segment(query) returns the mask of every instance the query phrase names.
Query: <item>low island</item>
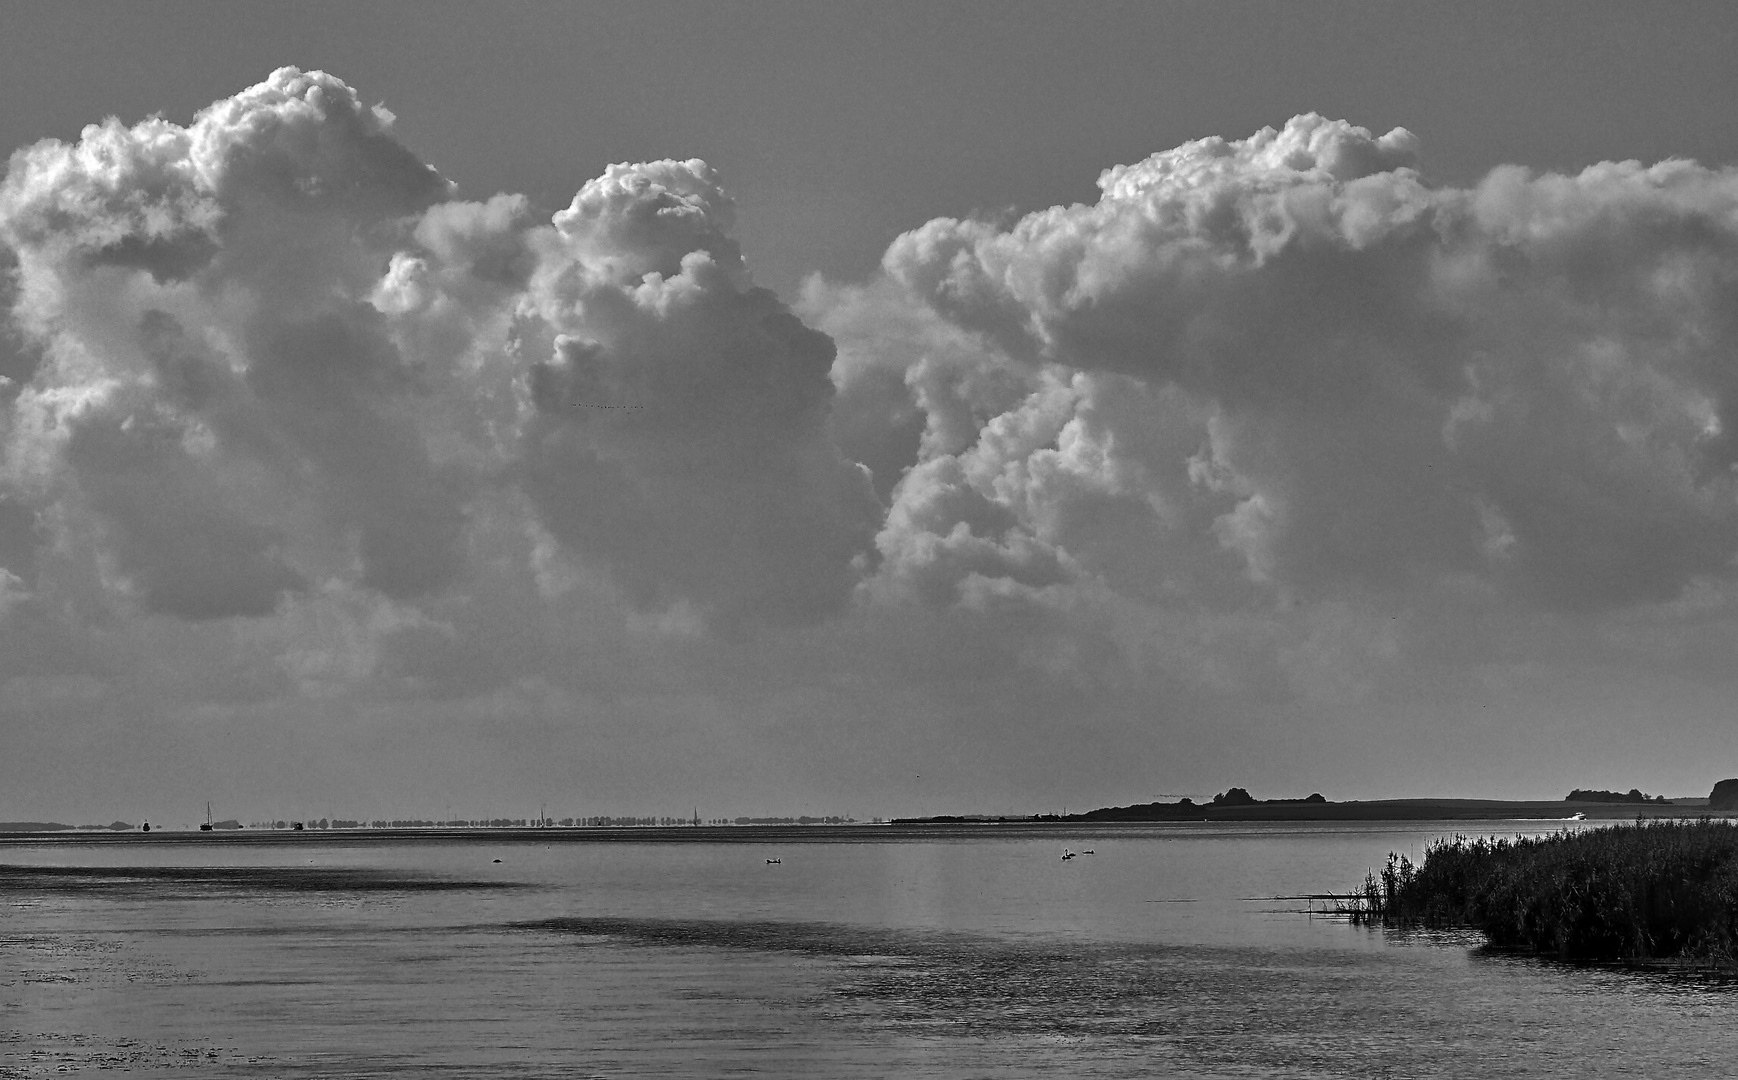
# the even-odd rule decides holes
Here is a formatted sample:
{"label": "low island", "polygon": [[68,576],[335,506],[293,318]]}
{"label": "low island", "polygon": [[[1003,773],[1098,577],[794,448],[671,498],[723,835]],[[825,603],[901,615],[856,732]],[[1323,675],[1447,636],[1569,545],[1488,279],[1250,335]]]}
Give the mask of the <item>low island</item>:
{"label": "low island", "polygon": [[1636,789],[1623,793],[1576,788],[1565,800],[1513,800],[1426,798],[1333,801],[1316,792],[1301,798],[1256,798],[1242,787],[1233,787],[1203,803],[1188,798],[1099,808],[1082,812],[1024,816],[956,815],[895,819],[895,823],[960,823],[976,821],[1093,822],[1266,821],[1481,821],[1528,819],[1566,819],[1633,820],[1641,818],[1675,818],[1738,810],[1738,783],[1736,779],[1728,791],[1717,785],[1713,797],[1665,797],[1645,794]]}

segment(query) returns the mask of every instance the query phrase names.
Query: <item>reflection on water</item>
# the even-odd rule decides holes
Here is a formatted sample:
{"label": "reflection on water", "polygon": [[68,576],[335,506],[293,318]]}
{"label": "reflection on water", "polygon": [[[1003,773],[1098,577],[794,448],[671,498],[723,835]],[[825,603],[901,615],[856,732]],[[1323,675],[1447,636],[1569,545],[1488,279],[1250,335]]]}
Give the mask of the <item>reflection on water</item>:
{"label": "reflection on water", "polygon": [[220,891],[235,893],[279,892],[344,893],[472,890],[514,888],[519,884],[507,881],[479,881],[351,867],[289,866],[102,866],[0,865],[0,895],[47,893],[131,892],[161,899],[171,896],[195,896]]}
{"label": "reflection on water", "polygon": [[1570,967],[1484,953],[1468,935],[1388,934],[1299,913],[1293,903],[1249,899],[1343,889],[1391,850],[1419,850],[1441,827],[1112,828],[1089,836],[1094,857],[1060,862],[1061,837],[1021,834],[932,842],[757,844],[508,844],[489,838],[430,844],[225,848],[216,844],[0,848],[0,1078],[106,1069],[198,1076],[453,1076],[1098,1077],[1698,1077],[1724,1075],[1737,1047],[1738,997],[1698,979]]}

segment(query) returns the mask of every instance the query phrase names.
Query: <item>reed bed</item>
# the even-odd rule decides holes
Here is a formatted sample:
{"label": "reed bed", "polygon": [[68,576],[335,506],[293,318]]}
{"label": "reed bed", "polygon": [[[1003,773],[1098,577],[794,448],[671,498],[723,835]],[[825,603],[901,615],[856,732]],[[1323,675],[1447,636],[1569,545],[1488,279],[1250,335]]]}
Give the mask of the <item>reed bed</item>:
{"label": "reed bed", "polygon": [[1433,843],[1419,866],[1403,855],[1390,854],[1384,870],[1368,875],[1362,891],[1348,898],[1347,911],[1355,922],[1401,927],[1472,928],[1483,932],[1491,946],[1573,959],[1643,963],[1667,961],[1733,966],[1738,950],[1738,823],[1663,820],[1510,840],[1469,839],[1464,834]]}

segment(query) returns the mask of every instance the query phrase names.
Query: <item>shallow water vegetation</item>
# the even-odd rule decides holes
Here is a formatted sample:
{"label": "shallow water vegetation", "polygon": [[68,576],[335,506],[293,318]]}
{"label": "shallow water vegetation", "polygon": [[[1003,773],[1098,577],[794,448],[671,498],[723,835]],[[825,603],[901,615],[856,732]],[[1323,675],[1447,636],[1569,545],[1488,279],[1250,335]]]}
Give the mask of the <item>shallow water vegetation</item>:
{"label": "shallow water vegetation", "polygon": [[1659,821],[1509,840],[1470,839],[1463,835],[1435,842],[1420,865],[1392,853],[1381,873],[1371,873],[1349,907],[1354,921],[1390,926],[1467,927],[1482,931],[1492,946],[1580,960],[1701,963],[1732,967],[1738,957],[1738,823],[1705,820]]}

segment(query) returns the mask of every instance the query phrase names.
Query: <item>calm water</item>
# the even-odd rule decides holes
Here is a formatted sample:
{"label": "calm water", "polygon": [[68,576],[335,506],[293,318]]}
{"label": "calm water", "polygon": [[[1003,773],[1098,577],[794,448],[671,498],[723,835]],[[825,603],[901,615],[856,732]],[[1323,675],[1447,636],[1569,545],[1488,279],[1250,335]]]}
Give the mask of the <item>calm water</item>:
{"label": "calm water", "polygon": [[[918,841],[711,843],[462,840],[337,844],[325,835],[294,844],[133,843],[0,845],[0,960],[0,1077],[37,1077],[107,1069],[163,1076],[762,1077],[1706,1077],[1727,1075],[1738,1056],[1738,995],[1694,978],[1641,975],[1486,955],[1471,936],[1385,934],[1307,913],[1303,901],[1250,899],[1348,889],[1392,849],[1419,856],[1429,840],[1468,824],[1147,825],[1038,834],[985,828],[968,837]],[[1519,821],[1483,826],[1503,835],[1558,826]],[[35,872],[46,867],[105,868],[99,873]],[[1063,846],[1095,853],[1061,861]]]}

